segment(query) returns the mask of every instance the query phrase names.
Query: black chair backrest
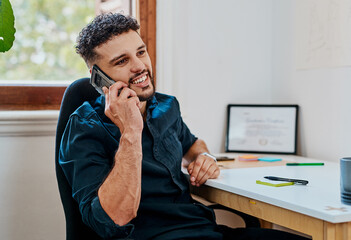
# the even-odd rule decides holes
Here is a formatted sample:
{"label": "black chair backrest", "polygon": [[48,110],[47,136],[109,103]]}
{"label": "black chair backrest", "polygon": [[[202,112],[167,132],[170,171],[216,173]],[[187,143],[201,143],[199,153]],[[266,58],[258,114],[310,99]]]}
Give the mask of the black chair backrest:
{"label": "black chair backrest", "polygon": [[72,197],[72,189],[65,176],[58,162],[59,152],[62,135],[65,129],[68,120],[71,114],[85,101],[96,99],[100,95],[89,82],[89,78],[83,78],[75,81],[67,88],[62,99],[56,132],[55,159],[55,164],[56,174],[60,195],[64,210],[66,221],[66,240],[78,240],[82,239],[87,240],[95,240],[102,239],[93,230],[83,223],[78,204]]}

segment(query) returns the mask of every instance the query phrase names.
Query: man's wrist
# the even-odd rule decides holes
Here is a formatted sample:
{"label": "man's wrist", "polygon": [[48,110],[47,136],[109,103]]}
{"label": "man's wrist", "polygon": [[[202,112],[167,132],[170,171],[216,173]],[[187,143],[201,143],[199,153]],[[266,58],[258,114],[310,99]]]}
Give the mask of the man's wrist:
{"label": "man's wrist", "polygon": [[217,162],[217,161],[216,157],[207,152],[204,152],[199,155],[202,155],[207,156],[211,158],[216,162]]}
{"label": "man's wrist", "polygon": [[125,142],[131,144],[129,145],[134,145],[138,143],[142,144],[141,143],[142,138],[142,134],[136,131],[132,132],[128,131],[124,131],[121,136],[120,141],[121,142]]}

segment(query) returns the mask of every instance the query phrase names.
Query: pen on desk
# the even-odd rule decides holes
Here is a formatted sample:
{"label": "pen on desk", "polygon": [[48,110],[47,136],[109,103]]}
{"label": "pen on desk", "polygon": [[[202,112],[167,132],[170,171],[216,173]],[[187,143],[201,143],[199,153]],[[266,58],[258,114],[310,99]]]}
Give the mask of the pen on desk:
{"label": "pen on desk", "polygon": [[273,176],[265,176],[264,178],[275,181],[279,181],[292,182],[304,185],[307,185],[308,183],[308,181],[307,180],[297,179],[286,178]]}
{"label": "pen on desk", "polygon": [[325,164],[323,163],[286,163],[286,166],[322,166]]}
{"label": "pen on desk", "polygon": [[234,157],[220,156],[215,156],[218,162],[219,161],[231,161],[236,159]]}

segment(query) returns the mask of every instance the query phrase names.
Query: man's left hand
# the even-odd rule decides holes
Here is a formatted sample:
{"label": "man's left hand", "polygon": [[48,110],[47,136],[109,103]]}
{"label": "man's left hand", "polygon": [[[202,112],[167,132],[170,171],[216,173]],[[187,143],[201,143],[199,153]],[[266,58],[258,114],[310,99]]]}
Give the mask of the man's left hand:
{"label": "man's left hand", "polygon": [[206,182],[208,178],[209,179],[217,178],[219,176],[220,172],[219,168],[217,165],[216,161],[210,157],[202,154],[198,155],[196,159],[188,165],[187,169],[190,176],[190,183],[194,186],[199,186]]}

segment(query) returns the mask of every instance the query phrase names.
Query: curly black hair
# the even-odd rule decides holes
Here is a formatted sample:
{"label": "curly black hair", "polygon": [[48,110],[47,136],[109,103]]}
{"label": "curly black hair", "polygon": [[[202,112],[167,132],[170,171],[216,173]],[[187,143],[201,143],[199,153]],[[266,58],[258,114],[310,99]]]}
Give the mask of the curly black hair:
{"label": "curly black hair", "polygon": [[106,14],[102,14],[97,16],[92,22],[82,29],[77,39],[76,52],[83,58],[87,65],[99,57],[95,51],[95,47],[99,46],[104,43],[105,43],[113,37],[131,30],[137,31],[141,27],[138,23],[134,18],[118,13],[110,13]]}

